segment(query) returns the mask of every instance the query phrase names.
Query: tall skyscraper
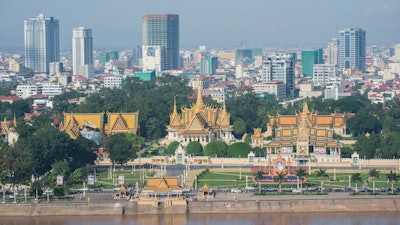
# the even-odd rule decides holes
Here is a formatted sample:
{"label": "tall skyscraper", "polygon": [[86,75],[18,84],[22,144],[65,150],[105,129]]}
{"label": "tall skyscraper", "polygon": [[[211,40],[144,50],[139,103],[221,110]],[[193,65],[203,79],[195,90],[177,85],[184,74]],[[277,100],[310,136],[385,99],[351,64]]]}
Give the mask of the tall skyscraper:
{"label": "tall skyscraper", "polygon": [[89,28],[80,27],[73,29],[72,45],[73,59],[73,75],[80,75],[85,77],[90,78],[94,76],[93,60],[93,43],[92,30]]}
{"label": "tall skyscraper", "polygon": [[338,66],[339,62],[339,39],[335,38],[332,38],[328,43],[326,51],[327,57],[327,64],[332,64],[336,66]]}
{"label": "tall skyscraper", "polygon": [[286,86],[287,96],[294,96],[294,88],[295,90],[294,81],[294,64],[296,60],[296,54],[284,54],[286,55],[271,56],[266,59],[263,63],[263,83],[279,80],[284,82]]}
{"label": "tall skyscraper", "polygon": [[345,28],[339,32],[340,34],[340,40],[339,63],[339,69],[357,69],[365,72],[366,66],[366,32],[360,28]]}
{"label": "tall skyscraper", "polygon": [[142,19],[142,35],[143,47],[152,46],[160,46],[161,52],[161,70],[178,69],[179,67],[179,15],[165,14],[154,14],[152,15],[145,15]]}
{"label": "tall skyscraper", "polygon": [[59,25],[58,21],[52,17],[48,17],[46,18],[44,14],[40,14],[36,17],[32,17],[24,21],[24,33],[25,63],[25,67],[31,68],[36,73],[49,73],[49,62],[56,62],[60,61],[60,52],[59,29]]}
{"label": "tall skyscraper", "polygon": [[301,52],[302,54],[302,72],[305,78],[306,77],[312,77],[313,75],[313,68],[315,64],[322,64],[324,63],[323,56],[323,50],[321,49],[316,49],[312,50],[306,50]]}

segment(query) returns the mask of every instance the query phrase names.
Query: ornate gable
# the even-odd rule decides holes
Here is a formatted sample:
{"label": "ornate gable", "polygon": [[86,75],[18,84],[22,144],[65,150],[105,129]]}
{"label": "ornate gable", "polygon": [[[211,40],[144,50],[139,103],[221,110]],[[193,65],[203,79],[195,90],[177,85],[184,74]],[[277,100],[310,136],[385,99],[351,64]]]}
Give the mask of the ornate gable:
{"label": "ornate gable", "polygon": [[111,132],[116,131],[124,131],[128,129],[128,124],[127,126],[126,122],[122,116],[123,115],[119,115],[114,123],[111,127]]}

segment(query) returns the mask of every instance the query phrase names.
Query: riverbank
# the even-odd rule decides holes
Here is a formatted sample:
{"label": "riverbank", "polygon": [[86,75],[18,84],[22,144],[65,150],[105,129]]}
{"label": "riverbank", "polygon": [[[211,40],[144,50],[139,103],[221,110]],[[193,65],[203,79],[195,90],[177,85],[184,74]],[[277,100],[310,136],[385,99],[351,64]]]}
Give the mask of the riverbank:
{"label": "riverbank", "polygon": [[70,216],[74,215],[85,216],[114,215],[161,215],[184,214],[220,214],[232,213],[236,214],[241,213],[307,213],[330,212],[400,212],[400,197],[396,196],[280,196],[256,196],[258,197],[235,200],[221,199],[214,199],[194,201],[187,202],[187,204],[173,204],[165,207],[164,202],[155,205],[149,204],[142,204],[127,201],[94,203],[60,202],[32,204],[30,203],[18,203],[0,204],[0,216]]}

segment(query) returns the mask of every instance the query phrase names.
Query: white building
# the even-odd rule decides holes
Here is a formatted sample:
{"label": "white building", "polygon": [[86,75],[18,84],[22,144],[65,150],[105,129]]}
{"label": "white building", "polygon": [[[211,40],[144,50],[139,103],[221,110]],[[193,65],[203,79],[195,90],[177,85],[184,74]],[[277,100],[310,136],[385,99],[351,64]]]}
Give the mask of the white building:
{"label": "white building", "polygon": [[277,99],[281,99],[286,98],[286,85],[282,82],[284,81],[275,80],[273,81],[272,81],[264,83],[256,83],[252,84],[253,92],[258,94],[262,94],[266,93],[273,94],[275,95]]}
{"label": "white building", "polygon": [[122,76],[109,76],[104,78],[104,87],[107,88],[122,88],[122,83],[123,79]]}
{"label": "white building", "polygon": [[328,84],[329,84],[329,80],[332,78],[335,78],[337,75],[337,67],[333,64],[315,64],[313,68],[313,75],[312,80],[314,85],[317,86],[324,86]]}
{"label": "white building", "polygon": [[47,17],[43,14],[39,14],[37,17],[33,17],[24,21],[24,33],[25,55],[25,67],[30,68],[36,73],[49,73],[49,62],[56,62],[60,61],[60,52],[59,29],[59,25],[58,21],[52,17]]}
{"label": "white building", "polygon": [[327,59],[327,64],[332,64],[337,66],[339,62],[339,40],[336,38],[332,38],[328,43],[326,51]]}
{"label": "white building", "polygon": [[156,70],[156,74],[159,74],[162,70],[163,69],[161,63],[162,56],[162,52],[160,46],[144,46],[143,44],[142,49],[142,71],[144,72]]}
{"label": "white building", "polygon": [[57,95],[63,94],[65,91],[65,90],[64,86],[58,83],[43,83],[42,85],[41,92],[44,96],[45,94],[48,98],[52,98]]}
{"label": "white building", "polygon": [[73,31],[72,43],[73,59],[72,65],[73,69],[73,75],[80,75],[91,79],[94,75],[93,58],[93,44],[92,29],[88,28],[80,27],[78,28],[74,28]]}
{"label": "white building", "polygon": [[33,95],[40,94],[42,92],[41,88],[43,87],[36,85],[18,85],[16,89],[16,95],[21,98],[25,99],[28,98]]}

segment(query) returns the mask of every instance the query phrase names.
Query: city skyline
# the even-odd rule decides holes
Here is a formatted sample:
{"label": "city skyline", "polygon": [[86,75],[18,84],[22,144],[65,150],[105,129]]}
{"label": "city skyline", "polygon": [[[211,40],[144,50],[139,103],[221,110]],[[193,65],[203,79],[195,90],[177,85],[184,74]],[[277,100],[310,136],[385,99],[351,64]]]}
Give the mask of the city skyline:
{"label": "city skyline", "polygon": [[305,2],[289,0],[285,3],[277,1],[261,1],[253,0],[242,2],[220,1],[216,2],[209,0],[198,2],[190,2],[182,0],[176,0],[173,5],[168,1],[157,0],[146,2],[137,2],[122,0],[112,4],[101,1],[95,3],[91,2],[64,1],[58,2],[46,0],[39,3],[25,0],[3,1],[0,8],[0,24],[4,31],[0,38],[0,48],[23,48],[23,21],[35,15],[42,13],[47,16],[57,18],[60,22],[60,48],[65,49],[71,49],[72,28],[83,26],[93,29],[96,37],[95,49],[112,47],[116,48],[140,46],[142,42],[141,23],[142,17],[147,14],[177,14],[180,18],[180,48],[202,46],[222,48],[229,47],[239,47],[243,41],[245,47],[323,47],[331,38],[338,37],[338,31],[345,28],[361,28],[367,31],[368,37],[367,44],[373,44],[392,45],[400,42],[400,31],[394,27],[400,16],[396,14],[400,9],[400,2],[388,0],[378,1],[369,0],[363,1],[348,1],[322,2],[315,0]]}

